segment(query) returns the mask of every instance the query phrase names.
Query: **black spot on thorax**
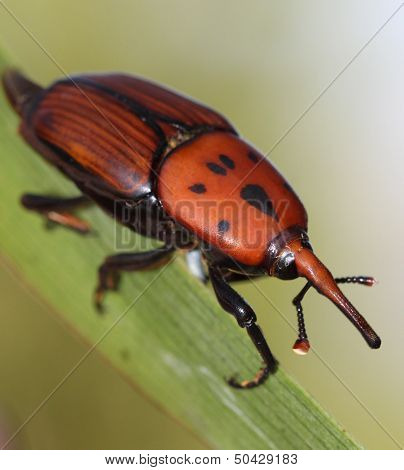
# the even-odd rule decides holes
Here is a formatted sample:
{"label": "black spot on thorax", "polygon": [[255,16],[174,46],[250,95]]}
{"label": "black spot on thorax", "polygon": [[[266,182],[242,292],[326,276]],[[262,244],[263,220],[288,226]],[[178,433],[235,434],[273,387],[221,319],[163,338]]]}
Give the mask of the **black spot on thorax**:
{"label": "black spot on thorax", "polygon": [[206,192],[206,186],[202,183],[196,183],[188,188],[188,189],[197,194],[201,194]]}
{"label": "black spot on thorax", "polygon": [[212,172],[216,174],[223,175],[223,176],[227,174],[227,170],[223,167],[213,162],[208,162],[206,165]]}
{"label": "black spot on thorax", "polygon": [[243,187],[240,192],[240,196],[248,203],[257,209],[272,217],[277,221],[279,221],[278,217],[274,209],[273,204],[271,200],[263,187],[259,185],[250,184]]}
{"label": "black spot on thorax", "polygon": [[222,220],[218,222],[217,228],[220,235],[221,235],[228,231],[230,227],[230,223],[226,220]]}
{"label": "black spot on thorax", "polygon": [[256,152],[250,151],[248,153],[248,157],[252,162],[257,163],[259,162],[260,158],[260,157]]}
{"label": "black spot on thorax", "polygon": [[228,168],[230,169],[234,169],[235,168],[235,164],[233,159],[232,159],[226,155],[222,154],[220,154],[219,157],[220,161]]}

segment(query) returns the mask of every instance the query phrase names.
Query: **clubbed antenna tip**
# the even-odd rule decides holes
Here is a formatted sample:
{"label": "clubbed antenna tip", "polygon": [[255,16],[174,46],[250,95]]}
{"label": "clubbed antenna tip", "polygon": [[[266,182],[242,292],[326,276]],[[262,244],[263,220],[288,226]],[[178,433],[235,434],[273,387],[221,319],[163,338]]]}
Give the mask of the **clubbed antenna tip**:
{"label": "clubbed antenna tip", "polygon": [[309,339],[297,339],[293,346],[293,351],[298,355],[306,355],[310,349],[310,344],[308,340]]}

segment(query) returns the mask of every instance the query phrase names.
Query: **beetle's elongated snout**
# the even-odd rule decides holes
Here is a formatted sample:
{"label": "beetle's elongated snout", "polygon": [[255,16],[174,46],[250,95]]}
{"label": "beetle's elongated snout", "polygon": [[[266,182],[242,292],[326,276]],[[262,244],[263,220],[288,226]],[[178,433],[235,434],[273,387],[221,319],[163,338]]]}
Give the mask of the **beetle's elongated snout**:
{"label": "beetle's elongated snout", "polygon": [[295,255],[295,263],[298,274],[310,281],[317,291],[332,301],[351,322],[358,330],[371,348],[375,349],[379,348],[381,344],[381,340],[372,328],[363,317],[349,301],[341,291],[329,270],[323,264],[310,249],[301,246],[299,242],[299,246],[294,247],[293,251]]}

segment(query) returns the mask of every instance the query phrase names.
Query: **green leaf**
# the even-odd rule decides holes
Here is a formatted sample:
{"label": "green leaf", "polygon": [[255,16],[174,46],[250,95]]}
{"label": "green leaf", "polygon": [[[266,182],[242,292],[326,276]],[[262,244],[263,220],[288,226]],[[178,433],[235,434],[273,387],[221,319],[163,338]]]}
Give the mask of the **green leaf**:
{"label": "green leaf", "polygon": [[[145,249],[147,241],[115,226],[115,222],[95,207],[83,210],[80,215],[91,223],[96,233],[90,236],[81,236],[59,227],[46,231],[44,222],[38,215],[24,211],[18,202],[23,191],[43,194],[76,195],[77,189],[33,152],[16,133],[18,119],[1,94],[0,101],[0,185],[1,189],[0,208],[0,253],[12,260],[23,277],[88,344],[91,351],[95,347],[117,370],[138,387],[151,399],[190,429],[211,447],[229,449],[348,449],[359,447],[341,429],[293,380],[280,370],[258,389],[247,391],[234,390],[226,384],[225,378],[236,372],[247,378],[254,374],[259,366],[257,354],[244,331],[218,305],[210,289],[203,286],[190,275],[182,257],[178,256],[168,267],[159,270],[123,275],[120,292],[108,294],[106,301],[107,312],[100,317],[92,307],[92,295],[96,280],[97,268],[105,256],[114,252],[114,237],[129,237],[132,249]],[[4,69],[6,62],[3,56],[0,60],[0,69]]]}

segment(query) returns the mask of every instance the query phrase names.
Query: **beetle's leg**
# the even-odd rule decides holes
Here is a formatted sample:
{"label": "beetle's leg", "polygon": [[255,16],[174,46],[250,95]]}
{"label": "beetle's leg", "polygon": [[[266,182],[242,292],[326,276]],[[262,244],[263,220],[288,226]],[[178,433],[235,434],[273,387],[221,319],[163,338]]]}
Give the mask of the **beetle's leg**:
{"label": "beetle's leg", "polygon": [[188,267],[191,273],[204,284],[208,283],[209,278],[206,273],[204,267],[201,250],[198,248],[194,248],[196,249],[191,250],[186,253],[186,259]]}
{"label": "beetle's leg", "polygon": [[82,195],[80,196],[68,198],[63,198],[51,196],[46,196],[31,194],[24,194],[21,198],[21,203],[26,209],[35,211],[41,214],[50,222],[62,225],[83,234],[89,233],[90,229],[90,225],[70,212],[73,210],[91,202],[87,197]]}
{"label": "beetle's leg", "polygon": [[168,262],[175,248],[168,246],[164,246],[159,248],[145,252],[131,253],[121,253],[107,257],[99,268],[98,273],[98,285],[95,292],[95,304],[98,310],[102,312],[102,301],[107,290],[116,290],[118,286],[121,271],[133,271],[153,269]]}
{"label": "beetle's leg", "polygon": [[[309,289],[313,285],[308,281],[303,288],[293,300],[292,302],[295,307],[297,311],[298,325],[298,338],[293,346],[293,350],[298,354],[306,354],[310,348],[310,345],[306,331],[304,319],[303,310],[301,303],[305,295]],[[373,286],[377,281],[372,277],[366,276],[351,276],[345,277],[335,278],[336,283],[354,283],[363,285],[368,286]]]}
{"label": "beetle's leg", "polygon": [[219,271],[211,267],[209,271],[211,281],[218,300],[223,309],[233,315],[236,319],[240,327],[245,328],[256,348],[264,361],[265,365],[261,368],[252,380],[247,380],[239,382],[232,378],[227,382],[232,386],[238,388],[253,388],[263,383],[267,378],[270,373],[275,371],[277,366],[277,362],[273,356],[260,328],[256,323],[256,316],[253,310],[239,294],[228,284]]}

